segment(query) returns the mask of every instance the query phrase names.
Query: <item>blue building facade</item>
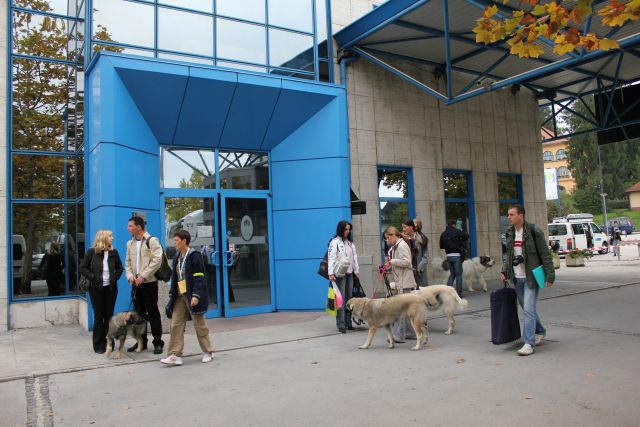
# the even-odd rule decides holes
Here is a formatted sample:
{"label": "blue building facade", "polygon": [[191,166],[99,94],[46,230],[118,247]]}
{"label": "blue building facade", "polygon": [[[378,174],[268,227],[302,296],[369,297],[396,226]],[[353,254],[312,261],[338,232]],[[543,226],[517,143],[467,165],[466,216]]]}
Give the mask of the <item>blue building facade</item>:
{"label": "blue building facade", "polygon": [[[322,309],[326,290],[321,278],[313,274],[338,220],[350,217],[348,130],[345,88],[332,83],[332,52],[326,47],[330,16],[326,0],[215,1],[167,1],[80,0],[75,4],[13,0],[9,9],[12,46],[9,51],[11,111],[9,119],[10,197],[8,226],[13,267],[8,274],[10,304],[17,304],[85,297],[77,291],[78,267],[97,230],[108,229],[115,233],[115,245],[124,261],[127,220],[134,214],[145,216],[150,234],[159,237],[171,258],[173,232],[186,228],[193,236],[192,246],[206,255],[211,317],[241,315],[289,309]],[[129,286],[123,276],[115,311],[129,309]]]}

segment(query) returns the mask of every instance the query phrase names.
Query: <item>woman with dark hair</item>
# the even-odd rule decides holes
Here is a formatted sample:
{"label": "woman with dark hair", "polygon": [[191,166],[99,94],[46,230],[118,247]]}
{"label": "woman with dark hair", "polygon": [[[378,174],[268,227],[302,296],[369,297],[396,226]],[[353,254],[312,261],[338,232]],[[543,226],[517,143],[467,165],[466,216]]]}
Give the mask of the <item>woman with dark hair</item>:
{"label": "woman with dark hair", "polygon": [[417,218],[413,220],[415,233],[416,258],[417,262],[416,270],[417,272],[416,281],[419,288],[428,286],[428,274],[427,270],[428,262],[428,238],[422,231],[422,221]]}
{"label": "woman with dark hair", "polygon": [[[329,242],[328,257],[328,262],[329,280],[335,281],[343,297],[343,306],[337,310],[336,322],[338,330],[342,333],[346,333],[347,329],[353,330],[351,318],[351,313],[344,309],[344,304],[352,297],[353,279],[354,273],[359,279],[359,268],[356,247],[352,239],[352,225],[347,221],[343,220],[338,223],[336,233],[333,239]],[[349,265],[345,275],[341,277],[336,277],[334,269],[339,258],[346,258]]]}
{"label": "woman with dark hair", "polygon": [[180,230],[175,233],[173,239],[176,255],[173,261],[171,282],[169,296],[169,301],[166,307],[166,314],[171,319],[169,348],[167,357],[160,360],[161,363],[169,365],[183,365],[184,335],[187,320],[193,320],[198,342],[202,351],[202,363],[209,363],[214,358],[214,349],[209,336],[209,330],[205,319],[205,315],[208,305],[208,297],[204,274],[204,262],[201,252],[188,247],[192,238],[187,230]]}

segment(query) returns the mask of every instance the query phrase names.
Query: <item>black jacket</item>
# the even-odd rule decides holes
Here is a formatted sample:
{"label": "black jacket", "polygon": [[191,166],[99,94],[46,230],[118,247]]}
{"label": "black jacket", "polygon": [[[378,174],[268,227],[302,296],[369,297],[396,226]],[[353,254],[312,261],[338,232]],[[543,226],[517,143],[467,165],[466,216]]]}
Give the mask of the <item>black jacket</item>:
{"label": "black jacket", "polygon": [[444,232],[440,235],[440,248],[445,250],[445,254],[466,252],[466,245],[467,244],[463,243],[469,239],[469,235],[465,232],[458,229],[452,226],[448,225]]}
{"label": "black jacket", "polygon": [[[187,256],[184,267],[184,277],[186,280],[186,293],[187,301],[190,303],[192,297],[198,298],[198,304],[191,308],[191,314],[202,314],[206,312],[208,305],[208,297],[204,273],[204,263],[202,254],[198,251],[192,249]],[[178,270],[177,265],[179,258],[179,253],[176,253],[172,265],[172,269],[171,286],[169,294],[169,301],[167,306],[171,311],[176,298],[180,296],[178,288]]]}
{"label": "black jacket", "polygon": [[[97,252],[91,247],[87,252],[80,266],[80,274],[81,274],[89,278],[92,284],[102,284],[103,262],[104,257],[103,252]],[[123,273],[123,266],[119,255],[116,249],[109,251],[108,260],[108,268],[110,285],[117,286],[117,281]]]}

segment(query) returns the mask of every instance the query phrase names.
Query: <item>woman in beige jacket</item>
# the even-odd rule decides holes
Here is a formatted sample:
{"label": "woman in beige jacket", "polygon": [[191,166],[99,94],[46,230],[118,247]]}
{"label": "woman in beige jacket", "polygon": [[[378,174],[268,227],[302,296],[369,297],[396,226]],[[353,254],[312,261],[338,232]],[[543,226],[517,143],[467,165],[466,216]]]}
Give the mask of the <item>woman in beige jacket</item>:
{"label": "woman in beige jacket", "polygon": [[[391,266],[395,284],[395,290],[396,294],[408,293],[417,288],[417,286],[413,272],[412,257],[411,250],[408,244],[405,242],[397,228],[391,226],[384,231],[387,237],[391,248],[389,252],[390,258],[387,264],[387,269]],[[405,331],[407,330],[407,319],[403,316],[394,324],[393,328],[394,340],[397,342],[403,342],[406,337]]]}

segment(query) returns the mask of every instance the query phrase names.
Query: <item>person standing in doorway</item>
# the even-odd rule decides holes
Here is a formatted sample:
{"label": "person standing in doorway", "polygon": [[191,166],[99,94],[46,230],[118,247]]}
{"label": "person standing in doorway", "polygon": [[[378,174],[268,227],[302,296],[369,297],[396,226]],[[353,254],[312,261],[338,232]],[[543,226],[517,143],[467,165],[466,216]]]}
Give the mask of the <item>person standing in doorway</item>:
{"label": "person standing in doorway", "polygon": [[446,256],[450,266],[450,274],[446,284],[453,287],[454,280],[457,293],[461,298],[463,295],[462,265],[466,257],[466,243],[469,239],[469,235],[456,227],[457,223],[456,219],[450,219],[446,228],[440,237],[440,248],[445,250]]}
{"label": "person standing in doorway", "polygon": [[81,274],[89,279],[92,283],[89,292],[94,315],[93,334],[93,348],[96,353],[105,353],[107,344],[106,336],[113,313],[118,292],[117,281],[122,276],[123,268],[121,259],[117,251],[113,246],[114,237],[111,230],[98,230],[95,236],[93,247],[88,250],[79,268]]}
{"label": "person standing in doorway", "polygon": [[[352,324],[351,313],[343,307],[352,296],[353,284],[353,277],[354,273],[359,279],[359,268],[356,247],[353,242],[352,233],[352,225],[347,221],[343,220],[338,223],[335,236],[329,243],[328,256],[328,263],[329,279],[337,284],[344,301],[343,306],[337,309],[336,323],[338,330],[342,333],[346,333],[347,329],[352,330],[354,328]],[[338,257],[346,257],[349,264],[346,274],[342,277],[337,277],[333,274]]]}
{"label": "person standing in doorway", "polygon": [[204,316],[208,306],[208,299],[204,271],[205,266],[201,252],[193,250],[189,247],[191,239],[190,233],[184,229],[174,233],[174,246],[176,250],[176,256],[173,260],[171,285],[167,307],[167,315],[171,316],[170,340],[167,357],[160,360],[161,363],[171,365],[183,365],[182,357],[184,346],[184,337],[186,322],[191,318],[195,329],[198,342],[202,351],[202,363],[209,363],[213,358],[214,350],[209,337],[209,330]]}
{"label": "person standing in doorway", "polygon": [[524,345],[516,352],[522,356],[530,356],[546,335],[546,331],[541,322],[536,310],[536,305],[539,288],[533,275],[532,270],[542,265],[545,273],[545,287],[551,287],[555,279],[555,271],[550,251],[544,233],[536,225],[525,222],[525,211],[523,206],[516,204],[509,207],[507,216],[511,226],[506,230],[507,250],[506,261],[503,265],[501,276],[502,281],[512,280],[516,290],[518,301],[524,312],[524,322],[523,333]]}
{"label": "person standing in doorway", "polygon": [[[158,282],[154,275],[161,266],[163,253],[162,246],[157,238],[152,238],[149,233],[145,231],[145,222],[143,218],[136,216],[129,218],[127,229],[133,237],[127,244],[125,264],[126,277],[132,288],[132,298],[135,310],[149,321],[153,338],[154,354],[159,354],[163,353],[162,329],[160,313],[157,305],[158,301]],[[137,343],[126,350],[130,352],[137,350]],[[143,343],[143,349],[147,349],[147,337],[145,336]]]}

